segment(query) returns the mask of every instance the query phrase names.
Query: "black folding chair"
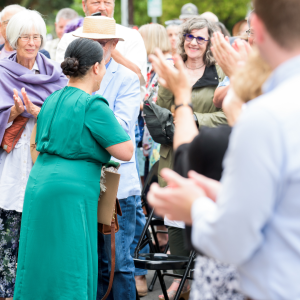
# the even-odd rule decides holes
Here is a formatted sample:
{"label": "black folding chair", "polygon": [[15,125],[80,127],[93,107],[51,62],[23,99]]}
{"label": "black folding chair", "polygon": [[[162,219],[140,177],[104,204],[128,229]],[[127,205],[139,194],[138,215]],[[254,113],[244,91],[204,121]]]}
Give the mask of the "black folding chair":
{"label": "black folding chair", "polygon": [[[149,230],[149,226],[154,213],[154,208],[149,215],[141,236],[134,253],[133,259],[136,267],[142,269],[155,270],[160,283],[165,300],[169,300],[166,287],[164,280],[164,276],[168,276],[182,279],[176,294],[174,300],[178,300],[180,296],[182,290],[186,279],[193,279],[189,274],[190,270],[194,268],[195,253],[196,252],[192,251],[189,257],[169,255],[164,253],[156,253],[152,243],[149,242],[151,238]],[[145,254],[139,254],[139,251],[148,243],[149,243],[151,253]],[[162,274],[162,271],[167,271],[170,270],[185,270],[184,275],[178,275],[171,273],[166,272]]]}
{"label": "black folding chair", "polygon": [[[142,193],[142,202],[147,212],[146,223],[145,225],[139,241],[135,250],[133,259],[137,268],[150,270],[154,270],[156,271],[148,291],[152,291],[157,276],[158,277],[165,299],[165,300],[169,300],[166,287],[164,280],[164,276],[168,276],[182,279],[176,294],[174,300],[178,300],[184,285],[186,279],[193,279],[189,274],[190,270],[194,267],[195,252],[191,252],[190,257],[176,256],[166,254],[168,246],[163,253],[160,253],[156,234],[160,231],[156,231],[154,227],[160,225],[164,225],[163,219],[155,216],[154,214],[154,210],[149,207],[147,203],[147,194],[152,183],[158,181],[158,161],[150,171],[146,179]],[[144,248],[146,244],[149,244],[151,253],[145,254],[139,254],[140,250]],[[178,269],[185,270],[184,275],[178,275],[166,272],[169,270],[180,270]],[[150,226],[155,242],[155,246],[153,245],[149,229]]]}

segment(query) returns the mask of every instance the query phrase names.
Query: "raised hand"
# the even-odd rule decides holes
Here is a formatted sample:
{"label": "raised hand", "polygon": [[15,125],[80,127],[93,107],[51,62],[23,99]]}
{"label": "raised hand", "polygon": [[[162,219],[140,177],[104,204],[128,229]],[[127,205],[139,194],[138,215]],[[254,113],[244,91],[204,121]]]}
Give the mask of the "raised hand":
{"label": "raised hand", "polygon": [[150,191],[147,196],[149,202],[155,209],[156,213],[162,216],[166,215],[170,220],[179,220],[183,221],[187,224],[192,224],[191,209],[192,205],[195,200],[206,195],[203,189],[196,184],[193,180],[184,178],[179,175],[175,172],[169,169],[164,169],[161,171],[161,175],[169,185],[164,188],[160,188],[156,183],[151,185]]}
{"label": "raised hand", "polygon": [[198,186],[201,187],[207,196],[209,198],[215,202],[216,202],[217,196],[219,191],[221,187],[221,183],[220,182],[209,178],[195,172],[195,171],[191,171],[188,173],[188,177]]}
{"label": "raised hand", "polygon": [[184,67],[184,64],[181,57],[177,54],[173,56],[174,63],[175,67],[168,62],[163,54],[160,49],[155,49],[155,55],[150,55],[149,58],[155,71],[159,77],[159,83],[164,87],[170,90],[174,94],[175,98],[175,103],[178,104],[182,103],[182,99],[185,99],[185,101],[191,101],[191,88],[188,80],[186,71]]}
{"label": "raised hand", "polygon": [[25,110],[25,108],[22,101],[18,95],[18,93],[16,89],[12,90],[14,91],[14,95],[13,96],[15,109],[17,113],[18,114],[22,114]]}
{"label": "raised hand", "polygon": [[22,88],[21,91],[23,98],[26,109],[28,113],[32,115],[36,118],[40,111],[40,107],[37,106],[32,103],[29,98],[25,90],[25,88]]}
{"label": "raised hand", "polygon": [[232,47],[229,43],[229,39],[224,37],[220,32],[216,32],[211,40],[213,45],[211,49],[216,60],[218,64],[222,69],[227,76],[231,77],[235,72],[240,63],[246,61],[250,52],[252,51],[250,46],[246,42],[241,40],[236,40]]}

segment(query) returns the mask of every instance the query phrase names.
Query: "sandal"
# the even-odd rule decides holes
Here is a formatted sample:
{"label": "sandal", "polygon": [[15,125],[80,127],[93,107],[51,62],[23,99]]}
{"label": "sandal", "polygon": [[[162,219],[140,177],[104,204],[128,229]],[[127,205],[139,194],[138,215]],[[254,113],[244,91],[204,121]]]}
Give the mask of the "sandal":
{"label": "sandal", "polygon": [[[174,300],[175,296],[180,284],[181,280],[182,279],[174,279],[172,284],[168,290],[167,292],[169,299],[170,300]],[[180,299],[188,300],[189,299],[190,289],[191,291],[190,286],[188,281],[187,279],[183,287],[182,291],[180,295]],[[159,295],[159,300],[165,300],[163,293],[162,295]],[[175,286],[176,284],[176,288]]]}

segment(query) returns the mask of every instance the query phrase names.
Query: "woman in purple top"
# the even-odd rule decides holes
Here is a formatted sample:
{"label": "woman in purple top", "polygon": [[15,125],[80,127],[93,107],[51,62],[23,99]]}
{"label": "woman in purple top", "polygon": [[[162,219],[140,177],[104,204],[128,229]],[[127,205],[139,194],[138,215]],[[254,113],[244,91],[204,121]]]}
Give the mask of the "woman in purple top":
{"label": "woman in purple top", "polygon": [[[5,59],[0,60],[0,88],[1,92],[0,111],[0,143],[1,143],[6,130],[11,126],[16,118],[20,115],[28,119],[24,130],[19,140],[11,152],[7,153],[4,149],[0,148],[0,265],[0,300],[14,295],[16,256],[19,243],[19,232],[26,184],[33,164],[30,155],[30,138],[33,127],[36,122],[36,117],[46,98],[54,92],[66,86],[68,80],[62,72],[61,67],[38,52],[43,46],[46,39],[46,25],[39,13],[35,11],[24,10],[12,16],[6,30],[9,43],[16,52]],[[27,93],[31,102],[27,102],[26,106],[21,99],[14,101],[13,93],[21,95],[21,89],[23,97]]]}

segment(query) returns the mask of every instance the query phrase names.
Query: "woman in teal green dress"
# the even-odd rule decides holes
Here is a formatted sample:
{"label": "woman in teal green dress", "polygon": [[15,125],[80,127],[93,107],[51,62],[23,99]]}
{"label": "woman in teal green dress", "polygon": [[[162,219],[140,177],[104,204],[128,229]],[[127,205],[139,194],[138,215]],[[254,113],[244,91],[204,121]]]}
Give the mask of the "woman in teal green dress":
{"label": "woman in teal green dress", "polygon": [[26,189],[22,219],[20,243],[14,300],[96,300],[98,268],[97,245],[97,209],[100,186],[101,167],[110,160],[111,155],[121,160],[129,161],[133,154],[133,145],[129,137],[117,121],[106,100],[98,95],[90,95],[100,89],[100,84],[106,70],[101,46],[96,42],[86,39],[78,39],[69,44],[62,67],[64,74],[71,77],[68,86],[55,92],[46,99],[38,115],[37,124],[37,149],[40,153],[30,175]]}

